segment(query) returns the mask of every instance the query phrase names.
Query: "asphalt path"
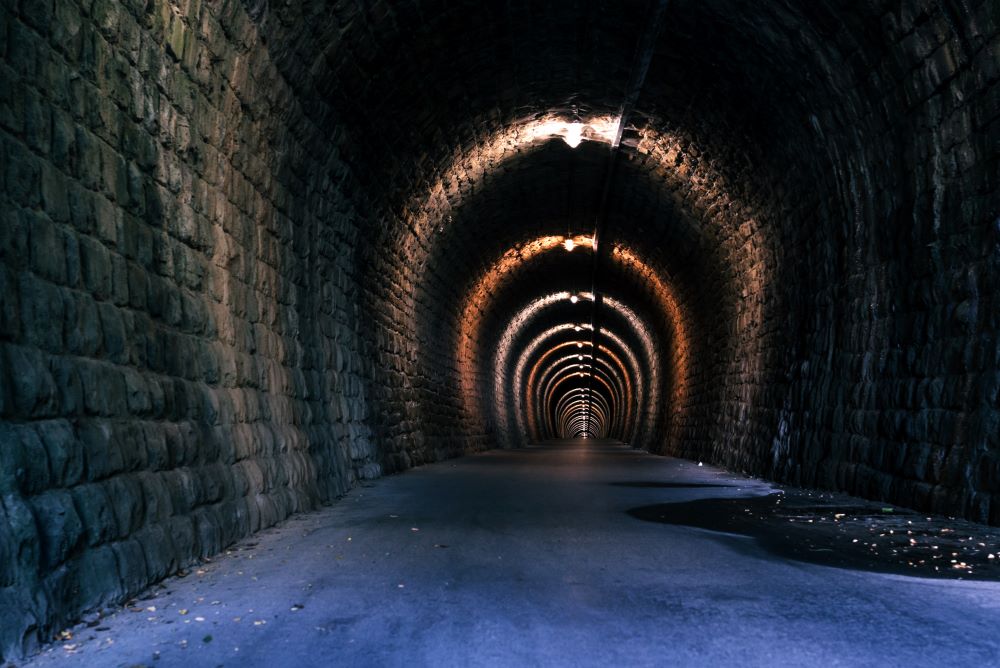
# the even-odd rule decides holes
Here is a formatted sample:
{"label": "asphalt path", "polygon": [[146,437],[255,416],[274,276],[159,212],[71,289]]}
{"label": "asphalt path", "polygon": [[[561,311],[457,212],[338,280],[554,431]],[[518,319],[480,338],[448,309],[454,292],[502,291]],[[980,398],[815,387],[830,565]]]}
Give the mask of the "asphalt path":
{"label": "asphalt path", "polygon": [[72,629],[27,665],[176,666],[607,666],[1000,666],[1000,582],[929,579],[809,563],[782,556],[751,537],[679,524],[643,521],[627,511],[656,504],[764,496],[775,491],[770,485],[689,461],[653,456],[610,443],[575,442],[480,454],[434,464],[361,485],[331,507],[299,516],[258,534],[181,576],[171,578],[130,604]]}

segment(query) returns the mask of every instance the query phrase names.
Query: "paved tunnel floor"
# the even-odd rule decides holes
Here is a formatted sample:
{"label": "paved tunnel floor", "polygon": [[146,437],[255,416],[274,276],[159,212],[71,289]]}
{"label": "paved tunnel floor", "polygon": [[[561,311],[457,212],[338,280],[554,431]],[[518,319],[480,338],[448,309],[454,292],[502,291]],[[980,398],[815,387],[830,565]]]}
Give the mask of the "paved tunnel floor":
{"label": "paved tunnel floor", "polygon": [[423,467],[358,487],[334,506],[299,517],[255,536],[181,577],[171,578],[128,606],[76,628],[29,665],[263,666],[566,665],[857,666],[1000,665],[1000,583],[938,580],[831,567],[786,559],[746,536],[636,519],[626,511],[660,503],[767,495],[771,486],[682,460],[651,456],[612,444],[578,443],[485,453]]}

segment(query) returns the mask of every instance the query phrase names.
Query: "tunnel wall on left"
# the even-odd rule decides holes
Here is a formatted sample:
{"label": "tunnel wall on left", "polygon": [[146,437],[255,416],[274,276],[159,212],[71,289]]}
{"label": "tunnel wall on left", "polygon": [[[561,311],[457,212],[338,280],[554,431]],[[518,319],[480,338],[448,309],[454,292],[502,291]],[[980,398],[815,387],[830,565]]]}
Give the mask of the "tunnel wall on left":
{"label": "tunnel wall on left", "polygon": [[0,658],[21,655],[87,609],[126,599],[146,586],[241,537],[343,493],[354,477],[377,475],[379,464],[365,420],[366,402],[355,314],[348,310],[357,214],[342,193],[348,176],[329,145],[271,64],[256,28],[239,0],[1,0],[0,5],[0,553]]}

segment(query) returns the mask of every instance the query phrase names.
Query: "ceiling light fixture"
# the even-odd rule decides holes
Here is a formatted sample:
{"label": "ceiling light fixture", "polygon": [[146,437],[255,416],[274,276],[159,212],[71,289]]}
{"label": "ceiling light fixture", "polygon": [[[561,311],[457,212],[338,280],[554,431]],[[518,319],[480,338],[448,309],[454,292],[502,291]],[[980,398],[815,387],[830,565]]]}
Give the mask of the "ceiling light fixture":
{"label": "ceiling light fixture", "polygon": [[582,141],[582,133],[583,123],[571,123],[567,125],[563,139],[568,146],[575,149]]}

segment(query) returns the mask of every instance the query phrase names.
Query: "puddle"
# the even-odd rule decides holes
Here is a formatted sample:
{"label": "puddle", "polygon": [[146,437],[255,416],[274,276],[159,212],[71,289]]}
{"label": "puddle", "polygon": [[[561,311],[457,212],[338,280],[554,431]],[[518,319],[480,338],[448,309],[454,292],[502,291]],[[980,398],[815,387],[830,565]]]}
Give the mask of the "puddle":
{"label": "puddle", "polygon": [[719,499],[715,498],[678,503],[649,505],[630,509],[627,514],[640,520],[742,534],[755,538],[765,549],[784,558],[842,568],[938,578],[1000,581],[1000,529],[949,518],[931,517],[904,509],[877,504],[857,503],[855,499],[796,490],[759,497]]}

